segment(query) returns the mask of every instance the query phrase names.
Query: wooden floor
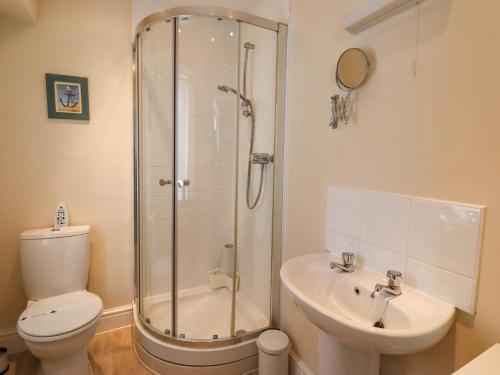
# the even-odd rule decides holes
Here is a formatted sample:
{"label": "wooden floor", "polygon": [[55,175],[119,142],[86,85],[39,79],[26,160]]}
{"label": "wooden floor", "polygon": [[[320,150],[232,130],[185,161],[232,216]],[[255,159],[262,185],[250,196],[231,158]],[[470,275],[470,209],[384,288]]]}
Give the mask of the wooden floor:
{"label": "wooden floor", "polygon": [[[142,366],[137,359],[133,350],[132,346],[131,327],[124,328],[99,334],[94,337],[88,346],[89,358],[93,371],[93,375],[151,375],[152,373]],[[6,375],[36,375],[38,367],[38,360],[32,356],[30,352],[24,352],[9,356],[10,368]]]}

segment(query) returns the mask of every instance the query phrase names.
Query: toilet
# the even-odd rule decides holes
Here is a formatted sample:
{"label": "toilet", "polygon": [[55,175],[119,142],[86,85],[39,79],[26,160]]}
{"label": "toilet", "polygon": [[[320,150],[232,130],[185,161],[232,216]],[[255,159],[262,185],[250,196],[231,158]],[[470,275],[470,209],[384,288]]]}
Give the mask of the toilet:
{"label": "toilet", "polygon": [[89,261],[89,226],[67,226],[59,228],[49,228],[24,231],[20,234],[22,276],[25,292],[29,300],[26,308],[19,317],[17,324],[17,331],[24,340],[31,353],[40,360],[39,374],[48,375],[87,375],[92,373],[87,354],[87,345],[95,334],[103,308],[101,298],[85,290],[88,281]]}

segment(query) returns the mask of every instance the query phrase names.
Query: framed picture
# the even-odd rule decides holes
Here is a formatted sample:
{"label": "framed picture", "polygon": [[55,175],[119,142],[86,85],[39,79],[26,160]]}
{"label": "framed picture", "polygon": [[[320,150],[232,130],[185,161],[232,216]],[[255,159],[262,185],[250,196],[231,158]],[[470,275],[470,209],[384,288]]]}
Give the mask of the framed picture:
{"label": "framed picture", "polygon": [[46,84],[48,115],[49,118],[61,119],[88,120],[90,119],[89,113],[88,82],[87,78],[53,74],[46,73]]}

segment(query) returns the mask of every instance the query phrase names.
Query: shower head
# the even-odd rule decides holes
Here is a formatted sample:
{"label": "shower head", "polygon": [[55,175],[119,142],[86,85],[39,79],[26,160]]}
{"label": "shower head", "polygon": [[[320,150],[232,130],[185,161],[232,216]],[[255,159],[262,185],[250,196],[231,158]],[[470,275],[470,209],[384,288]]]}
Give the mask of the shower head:
{"label": "shower head", "polygon": [[233,88],[229,86],[219,84],[217,87],[218,90],[225,93],[230,93],[234,94],[240,98],[242,102],[242,107],[250,107],[250,110],[245,110],[243,113],[245,117],[253,117],[253,108],[252,103],[249,99],[244,96],[240,94]]}
{"label": "shower head", "polygon": [[247,49],[251,49],[251,50],[255,49],[255,44],[248,42],[247,41],[244,45],[244,48]]}

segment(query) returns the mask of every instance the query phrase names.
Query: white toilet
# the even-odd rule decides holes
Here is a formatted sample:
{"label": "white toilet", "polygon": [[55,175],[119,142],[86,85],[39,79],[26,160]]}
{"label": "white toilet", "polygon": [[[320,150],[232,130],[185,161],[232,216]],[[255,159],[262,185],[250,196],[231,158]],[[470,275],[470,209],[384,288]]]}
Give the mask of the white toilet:
{"label": "white toilet", "polygon": [[27,307],[20,316],[17,325],[18,332],[33,355],[41,360],[40,373],[47,375],[87,375],[91,372],[86,346],[94,335],[103,309],[102,301],[99,297],[85,290],[88,281],[89,261],[89,226],[68,226],[56,229],[50,228],[25,231],[20,235],[21,247],[21,265],[24,288],[29,301]]}

